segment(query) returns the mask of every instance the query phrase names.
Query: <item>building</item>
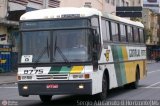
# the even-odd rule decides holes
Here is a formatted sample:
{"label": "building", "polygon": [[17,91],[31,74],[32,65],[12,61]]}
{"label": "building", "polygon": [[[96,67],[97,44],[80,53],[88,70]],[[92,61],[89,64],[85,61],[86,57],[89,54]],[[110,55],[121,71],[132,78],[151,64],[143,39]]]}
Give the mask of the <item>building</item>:
{"label": "building", "polygon": [[[8,50],[12,50],[10,53],[6,54],[5,55],[3,51],[1,52],[0,50],[0,71],[3,70],[5,70],[5,67],[4,68],[1,66],[5,66],[9,67],[11,66],[7,66],[7,64],[11,65],[10,64],[12,63],[12,69],[16,69],[18,57],[18,53],[20,44],[19,27],[19,20],[21,15],[28,11],[30,11],[38,9],[50,8],[54,8],[59,7],[60,3],[60,1],[58,0],[0,0],[0,47],[1,51],[4,47],[8,47],[9,45],[10,49]],[[8,54],[10,54],[10,58],[11,56],[12,58],[13,59],[7,58],[4,60],[10,63],[6,63],[1,64],[2,58],[7,57]],[[9,69],[10,70],[11,68]]]}
{"label": "building", "polygon": [[157,24],[158,18],[158,14],[157,14],[153,11],[152,10],[147,8],[143,8],[143,23],[146,29],[147,31],[148,29],[148,33],[146,37],[147,37],[147,41],[146,44],[149,45],[157,45],[159,41],[158,34],[157,36],[158,31],[157,33],[158,29],[158,22]]}
{"label": "building", "polygon": [[9,6],[8,13],[9,14],[8,17],[9,20],[16,20],[18,21],[20,16],[26,12],[29,11],[39,9],[50,8],[54,8],[59,7],[60,2],[57,0],[9,0],[8,5]]}
{"label": "building", "polygon": [[60,7],[86,7],[95,8],[102,12],[106,12],[114,14],[116,13],[116,0],[60,0]]}
{"label": "building", "polygon": [[1,46],[3,43],[3,45],[6,44],[4,45],[8,44],[9,38],[10,38],[8,30],[10,30],[13,26],[13,28],[18,26],[18,22],[7,20],[7,12],[8,8],[7,10],[8,4],[7,0],[0,0],[0,42]]}
{"label": "building", "polygon": [[160,14],[158,14],[158,25],[159,23],[158,28],[158,33],[157,33],[159,40],[158,45],[160,45]]}
{"label": "building", "polygon": [[116,6],[121,7],[127,7],[131,5],[130,0],[117,0],[116,3],[117,1]]}
{"label": "building", "polygon": [[151,59],[149,60],[156,59],[158,57],[159,57],[160,52],[159,50],[160,46],[158,46],[159,42],[159,37],[158,33],[159,35],[158,29],[159,25],[158,20],[158,14],[156,13],[152,10],[148,8],[143,8],[143,22],[145,29],[146,40],[147,50],[147,59]]}
{"label": "building", "polygon": [[133,6],[143,6],[143,0],[60,0],[60,7],[86,7],[95,8],[102,12],[105,12],[113,14],[117,15],[116,14],[116,7],[120,7]]}
{"label": "building", "polygon": [[142,17],[142,10],[143,4],[143,0],[117,0],[116,15],[122,17],[126,17],[133,18]]}
{"label": "building", "polygon": [[150,9],[157,13],[160,13],[160,0],[144,0],[144,4],[143,5],[145,8],[149,8]]}
{"label": "building", "polygon": [[12,50],[17,52],[18,50],[19,41],[18,36],[19,35],[18,32],[19,19],[21,15],[28,11],[34,10],[37,9],[50,8],[54,8],[59,7],[60,3],[60,1],[56,0],[0,0],[0,44],[9,44],[13,45],[13,46]]}
{"label": "building", "polygon": [[131,7],[132,6],[142,6],[143,8],[143,0],[130,0]]}

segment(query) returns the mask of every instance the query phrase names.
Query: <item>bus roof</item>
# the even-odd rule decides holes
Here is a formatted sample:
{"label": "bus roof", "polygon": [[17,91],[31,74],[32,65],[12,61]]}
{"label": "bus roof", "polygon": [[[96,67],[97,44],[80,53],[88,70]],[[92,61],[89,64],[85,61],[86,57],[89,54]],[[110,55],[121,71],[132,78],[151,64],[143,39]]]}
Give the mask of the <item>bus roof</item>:
{"label": "bus roof", "polygon": [[86,17],[96,15],[103,16],[109,19],[115,20],[116,21],[123,22],[129,24],[135,25],[140,27],[144,27],[142,23],[140,22],[131,21],[131,20],[119,17],[111,14],[105,13],[102,15],[102,13],[96,9],[92,8],[80,7],[82,8],[70,7],[63,7],[59,8],[51,8],[39,10],[35,10],[35,11],[28,12],[24,14],[20,17],[20,20],[29,20],[44,19],[59,18],[60,18],[65,15],[70,15],[68,16],[75,15],[75,16],[78,15],[81,17]]}
{"label": "bus roof", "polygon": [[57,18],[61,18],[62,15],[79,15],[81,17],[86,17],[94,15],[100,15],[100,16],[102,15],[101,12],[96,9],[92,8],[80,7],[82,8],[70,7],[65,7],[61,8],[53,8],[38,10],[33,11],[29,12],[28,12],[24,14],[20,17],[20,20],[29,20],[38,19],[42,19]]}

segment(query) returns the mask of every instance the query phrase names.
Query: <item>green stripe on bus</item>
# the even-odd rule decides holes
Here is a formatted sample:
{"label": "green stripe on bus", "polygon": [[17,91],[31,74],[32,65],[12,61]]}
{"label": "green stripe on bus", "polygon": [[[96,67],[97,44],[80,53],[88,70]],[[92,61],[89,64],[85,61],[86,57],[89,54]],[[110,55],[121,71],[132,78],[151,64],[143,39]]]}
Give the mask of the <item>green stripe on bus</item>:
{"label": "green stripe on bus", "polygon": [[[120,68],[122,81],[122,84],[126,84],[127,83],[126,78],[125,68],[124,64],[126,63],[122,62],[124,63],[120,63]],[[123,52],[122,51],[122,47],[120,46],[118,46],[118,51],[119,57],[119,61],[124,61]]]}
{"label": "green stripe on bus", "polygon": [[113,57],[113,59],[115,63],[114,65],[116,74],[117,82],[118,86],[121,86],[122,85],[122,81],[120,68],[119,63],[116,62],[119,61],[118,50],[117,46],[113,45],[114,46],[111,46]]}
{"label": "green stripe on bus", "polygon": [[70,73],[72,67],[69,67],[66,66],[62,67],[59,73],[62,74],[68,73],[66,74]]}
{"label": "green stripe on bus", "polygon": [[62,67],[51,67],[51,68],[48,74],[59,74],[60,71]]}

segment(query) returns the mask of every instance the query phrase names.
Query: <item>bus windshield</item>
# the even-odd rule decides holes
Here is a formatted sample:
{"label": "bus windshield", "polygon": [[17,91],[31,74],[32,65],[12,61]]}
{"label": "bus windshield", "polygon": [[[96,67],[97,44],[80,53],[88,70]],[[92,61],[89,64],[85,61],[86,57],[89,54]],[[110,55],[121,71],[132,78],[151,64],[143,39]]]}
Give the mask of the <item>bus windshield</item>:
{"label": "bus windshield", "polygon": [[70,29],[66,30],[62,30],[44,31],[34,31],[22,32],[22,55],[32,55],[33,57],[33,63],[41,63],[60,62],[82,62],[91,61],[91,47],[90,38],[89,38],[91,34],[89,29]]}

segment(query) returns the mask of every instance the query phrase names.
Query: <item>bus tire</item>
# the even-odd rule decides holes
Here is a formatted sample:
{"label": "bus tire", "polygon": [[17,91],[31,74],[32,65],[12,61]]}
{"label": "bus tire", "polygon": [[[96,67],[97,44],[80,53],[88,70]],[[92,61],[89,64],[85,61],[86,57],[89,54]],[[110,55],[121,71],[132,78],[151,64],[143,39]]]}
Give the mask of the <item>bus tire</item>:
{"label": "bus tire", "polygon": [[136,79],[135,82],[131,83],[132,90],[133,89],[137,89],[139,84],[140,74],[139,73],[139,69],[137,67],[136,73],[136,77],[135,75]]}
{"label": "bus tire", "polygon": [[96,95],[97,99],[100,100],[105,100],[107,98],[108,92],[108,85],[106,75],[104,73],[102,81],[102,92]]}
{"label": "bus tire", "polygon": [[50,102],[52,98],[52,95],[39,95],[41,101],[45,103]]}

